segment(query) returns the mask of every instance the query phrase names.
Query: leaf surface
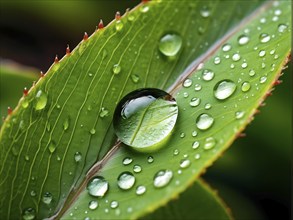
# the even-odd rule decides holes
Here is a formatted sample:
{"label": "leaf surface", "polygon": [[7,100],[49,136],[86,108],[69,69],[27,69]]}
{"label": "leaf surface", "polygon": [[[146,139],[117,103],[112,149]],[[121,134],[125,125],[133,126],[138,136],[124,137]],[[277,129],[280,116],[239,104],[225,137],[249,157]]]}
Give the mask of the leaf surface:
{"label": "leaf surface", "polygon": [[[59,216],[66,212],[64,218],[77,217],[86,217],[106,219],[121,218],[136,218],[157,208],[184,190],[202,171],[205,167],[211,164],[231,142],[235,136],[244,126],[277,76],[289,51],[290,39],[289,11],[284,6],[286,2],[281,5],[282,12],[278,17],[278,22],[267,22],[261,25],[258,17],[248,25],[250,40],[247,45],[239,46],[237,40],[239,33],[245,30],[241,28],[231,37],[220,38],[237,22],[260,3],[256,2],[249,4],[241,2],[207,2],[203,5],[197,1],[167,1],[157,2],[153,1],[141,5],[107,27],[99,30],[88,39],[83,40],[74,51],[52,66],[44,78],[39,81],[24,100],[30,103],[25,109],[20,104],[13,114],[7,119],[0,134],[1,172],[1,215],[5,218],[18,218],[21,213],[32,212],[39,218],[49,217],[61,209]],[[115,145],[116,140],[111,123],[116,104],[126,94],[135,89],[144,87],[169,88],[174,85],[171,90],[177,101],[179,108],[179,116],[174,133],[164,149],[151,155],[138,154],[119,144]],[[88,203],[93,200],[84,189],[87,182],[98,171],[109,183],[109,191],[104,198],[98,199],[99,207],[94,211],[89,210]],[[161,37],[171,33],[177,33],[182,39],[182,47],[176,57],[166,57],[158,48]],[[213,88],[220,80],[228,78],[235,82],[236,90],[229,100],[220,101],[214,98]],[[142,166],[142,171],[135,174],[136,184],[130,191],[121,191],[117,186],[117,177],[124,171],[132,172],[135,164]],[[153,176],[161,169],[170,169],[174,175],[167,187],[159,189],[153,187]],[[198,115],[206,112],[214,118],[213,126],[205,131],[198,130],[195,123]],[[211,68],[215,73],[213,80],[205,83],[200,76],[201,71],[191,71],[205,60],[205,68]],[[218,50],[220,43],[208,50],[219,39],[223,44],[228,38],[233,48],[228,53]],[[271,36],[270,41],[260,45],[258,25]],[[143,184],[147,189],[146,194],[139,196],[135,195],[135,187]],[[241,84],[245,79],[251,83],[251,89],[246,93],[241,93]],[[258,58],[258,53],[261,48],[267,51],[264,69],[260,64],[263,58]],[[193,85],[183,89],[180,82],[189,75]],[[198,95],[202,103],[195,107],[190,107],[190,99]],[[241,54],[241,58],[231,70],[232,56],[236,52]],[[209,145],[210,150],[204,149],[206,138],[214,137],[215,145]],[[263,14],[270,21],[279,6]],[[220,56],[220,63],[214,64],[214,58],[206,60],[215,52]],[[119,203],[119,209],[112,209],[108,206],[113,199]],[[236,111],[246,111],[241,120],[235,120]],[[122,162],[125,157],[131,157],[133,162],[125,167]],[[281,21],[288,27],[281,33],[277,32]],[[247,71],[252,68],[257,72],[253,78],[249,76]],[[260,85],[258,79],[266,74],[267,79]],[[196,150],[192,147],[195,141],[199,141],[200,145]],[[48,204],[45,199],[49,194],[53,200]],[[250,67],[242,68],[245,59]],[[179,150],[179,154],[174,156],[174,150]],[[273,71],[268,67],[275,63]],[[150,164],[149,156],[155,160]],[[208,103],[213,107],[205,109]],[[262,10],[272,6],[268,4]],[[274,54],[268,54],[274,49]],[[180,166],[183,162],[188,165]]]}

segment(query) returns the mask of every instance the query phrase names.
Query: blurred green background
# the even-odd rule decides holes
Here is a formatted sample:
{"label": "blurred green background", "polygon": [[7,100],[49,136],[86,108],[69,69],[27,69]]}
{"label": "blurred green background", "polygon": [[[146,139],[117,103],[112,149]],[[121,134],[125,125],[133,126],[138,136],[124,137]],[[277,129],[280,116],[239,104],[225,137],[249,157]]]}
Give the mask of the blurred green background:
{"label": "blurred green background", "polygon": [[[292,99],[292,67],[291,63],[280,79],[284,82],[275,88],[274,94],[265,101],[266,106],[260,108],[261,113],[255,116],[255,120],[245,129],[246,137],[237,139],[228,151],[204,174],[204,178],[215,188],[219,191],[219,195],[223,198],[231,209],[236,219],[250,220],[263,219],[290,219],[291,193],[291,183],[292,131],[291,123]],[[62,1],[2,1],[0,9],[0,26],[1,48],[0,52],[1,62],[1,88],[0,93],[1,117],[5,115],[8,104],[14,108],[17,102],[17,97],[21,97],[24,86],[30,87],[39,70],[46,71],[52,63],[56,54],[61,58],[65,53],[65,49],[68,43],[72,49],[79,43],[85,31],[90,35],[95,29],[101,17],[105,25],[113,19],[116,11],[120,11],[122,15],[127,8],[132,8],[141,1],[135,0]],[[13,76],[10,80],[3,77],[5,59],[10,59],[24,65],[36,68],[24,71],[31,72],[33,76],[23,76],[20,83]]]}

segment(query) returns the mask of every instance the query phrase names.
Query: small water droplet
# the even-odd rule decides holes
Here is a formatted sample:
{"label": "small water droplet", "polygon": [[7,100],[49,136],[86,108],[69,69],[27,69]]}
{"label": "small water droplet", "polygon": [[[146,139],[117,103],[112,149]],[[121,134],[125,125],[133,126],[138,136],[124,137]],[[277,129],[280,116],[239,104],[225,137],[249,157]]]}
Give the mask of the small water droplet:
{"label": "small water droplet", "polygon": [[231,50],[232,46],[229,44],[227,43],[222,46],[222,51],[227,52]]}
{"label": "small water droplet", "polygon": [[216,56],[214,59],[214,64],[216,64],[216,65],[221,63],[221,60],[219,56]]}
{"label": "small water droplet", "polygon": [[102,54],[102,60],[103,60],[107,57],[108,53],[106,49],[103,49]]}
{"label": "small water droplet", "polygon": [[204,113],[200,115],[199,115],[196,120],[196,125],[198,129],[202,130],[206,130],[210,128],[214,122],[214,118],[209,115],[209,114]]}
{"label": "small water droplet", "polygon": [[213,137],[209,137],[205,139],[204,149],[207,150],[208,150],[214,147],[216,143],[216,141]]}
{"label": "small water droplet", "polygon": [[248,64],[245,62],[246,63],[242,63],[241,67],[244,69],[247,68]]}
{"label": "small water droplet", "polygon": [[259,51],[259,57],[264,57],[266,53],[264,50],[260,50],[262,51]]}
{"label": "small water droplet", "polygon": [[240,54],[236,53],[234,55],[233,53],[232,60],[235,61],[239,61],[241,58]]}
{"label": "small water droplet", "polygon": [[239,45],[244,45],[248,43],[249,41],[249,37],[246,35],[241,35],[238,37],[238,41]]}
{"label": "small water droplet", "polygon": [[282,11],[280,9],[276,9],[274,13],[274,14],[278,16],[281,15]]}
{"label": "small water droplet", "polygon": [[212,80],[214,77],[214,72],[208,69],[204,70],[203,69],[202,76],[203,80],[208,81]]}
{"label": "small water droplet", "polygon": [[104,178],[100,176],[95,176],[97,177],[93,177],[89,182],[87,186],[88,193],[92,196],[97,197],[103,197],[108,190],[108,183]]}
{"label": "small water droplet", "polygon": [[181,138],[184,138],[185,137],[185,133],[183,131],[180,135]]}
{"label": "small water droplet", "polygon": [[265,83],[267,79],[267,77],[266,76],[262,76],[259,81],[260,81],[261,84]]}
{"label": "small water droplet", "polygon": [[114,74],[119,74],[121,71],[121,66],[118,64],[116,64],[114,65],[112,70]]}
{"label": "small water droplet", "polygon": [[29,105],[29,100],[26,98],[24,98],[21,104],[23,108],[27,108]]}
{"label": "small water droplet", "polygon": [[116,31],[121,31],[124,25],[123,24],[120,19],[119,21],[118,19],[118,22],[117,20],[115,25]]}
{"label": "small water droplet", "polygon": [[29,155],[25,155],[25,161],[29,161],[30,159]]}
{"label": "small water droplet", "polygon": [[161,170],[157,172],[154,177],[154,182],[153,182],[155,187],[157,188],[161,188],[167,185],[168,185],[171,180],[173,176],[173,172],[170,170]]}
{"label": "small water droplet", "polygon": [[98,206],[98,201],[94,200],[90,201],[88,206],[90,210],[95,210]]}
{"label": "small water droplet", "polygon": [[63,129],[66,130],[68,129],[69,125],[69,118],[67,117],[64,122],[63,125]]}
{"label": "small water droplet", "polygon": [[172,57],[177,55],[180,50],[182,46],[182,37],[177,34],[171,33],[173,34],[167,34],[163,36],[160,40],[159,45],[159,51],[164,55],[168,57]]}
{"label": "small water droplet", "polygon": [[204,6],[200,11],[200,15],[204,18],[208,18],[210,15],[210,11],[208,7]]}
{"label": "small water droplet", "polygon": [[96,133],[96,131],[93,127],[90,131],[90,132],[92,135]]}
{"label": "small water droplet", "polygon": [[180,166],[181,168],[185,168],[189,167],[191,163],[190,160],[186,159],[184,159],[180,161]]}
{"label": "small water droplet", "polygon": [[142,170],[141,166],[136,164],[136,165],[133,166],[133,171],[136,173],[140,173]]}
{"label": "small water droplet", "polygon": [[75,152],[74,157],[75,162],[80,162],[82,158],[82,154],[79,152]]}
{"label": "small water droplet", "polygon": [[117,208],[119,205],[119,203],[118,202],[114,200],[114,202],[113,200],[110,204],[110,207],[113,209]]}
{"label": "small water droplet", "polygon": [[153,163],[154,159],[152,156],[148,156],[147,160],[149,164],[150,163]]}
{"label": "small water droplet", "polygon": [[149,6],[144,4],[144,5],[141,6],[140,11],[143,13],[145,13],[149,11]]}
{"label": "small water droplet", "polygon": [[128,164],[132,163],[133,159],[132,161],[132,158],[128,157],[125,157],[122,162],[124,166],[125,165],[130,165]]}
{"label": "small water droplet", "polygon": [[50,143],[48,149],[50,153],[53,153],[56,149],[56,145],[53,141],[51,142]]}
{"label": "small water droplet", "polygon": [[245,114],[245,112],[243,111],[239,111],[235,112],[235,118],[237,119],[241,119]]}
{"label": "small water droplet", "polygon": [[196,132],[198,131],[193,131],[192,133],[192,137],[196,137],[198,133]]}
{"label": "small water droplet", "polygon": [[200,103],[200,98],[195,97],[191,99],[190,102],[190,106],[195,107],[199,105]]}
{"label": "small water droplet", "polygon": [[145,193],[146,191],[146,187],[141,185],[139,186],[137,186],[136,190],[136,194],[139,195],[141,195]]}
{"label": "small water droplet", "polygon": [[183,95],[184,98],[186,98],[190,95],[186,92],[184,92]]}
{"label": "small water droplet", "polygon": [[30,193],[31,196],[34,197],[36,196],[36,193],[33,189]]}
{"label": "small water droplet", "polygon": [[202,87],[201,86],[200,84],[195,84],[195,91],[200,91]]}
{"label": "small water droplet", "polygon": [[200,159],[200,154],[195,154],[194,158],[197,160]]}
{"label": "small water droplet", "polygon": [[45,192],[42,198],[42,202],[48,205],[52,202],[53,197],[51,193],[49,192]]}
{"label": "small water droplet", "polygon": [[134,83],[138,83],[140,78],[139,77],[138,75],[134,74],[133,75],[132,73],[131,78]]}
{"label": "small water droplet", "polygon": [[119,176],[117,180],[117,183],[120,189],[127,190],[131,189],[133,186],[135,182],[135,178],[131,172],[125,171],[127,172],[122,172]]}
{"label": "small water droplet", "polygon": [[265,43],[269,42],[271,37],[270,36],[270,35],[266,33],[262,33],[261,35],[260,33],[259,39],[261,43]]}
{"label": "small water droplet", "polygon": [[285,32],[288,27],[287,25],[283,24],[279,24],[278,27],[278,31],[281,33]]}
{"label": "small water droplet", "polygon": [[191,86],[192,84],[192,80],[188,78],[183,82],[183,87],[187,88]]}
{"label": "small water droplet", "polygon": [[243,82],[241,88],[242,91],[245,92],[249,91],[251,87],[250,83],[248,82]]}
{"label": "small water droplet", "polygon": [[233,81],[229,80],[222,80],[215,85],[214,90],[214,94],[217,99],[222,100],[226,99],[232,95],[235,91],[236,89],[236,85]]}
{"label": "small water droplet", "polygon": [[249,72],[249,76],[254,76],[255,74],[255,72],[252,68]]}
{"label": "small water droplet", "polygon": [[33,208],[27,208],[23,211],[22,218],[25,220],[31,220],[35,219],[36,215],[35,209]]}
{"label": "small water droplet", "polygon": [[102,107],[99,115],[101,118],[107,117],[109,114],[109,110],[108,110],[104,107]]}
{"label": "small water droplet", "polygon": [[176,156],[179,154],[179,150],[177,149],[176,148],[173,152],[173,155]]}
{"label": "small water droplet", "polygon": [[47,104],[47,94],[41,90],[39,90],[36,95],[35,98],[36,96],[35,109],[37,110],[41,110],[45,108]]}
{"label": "small water droplet", "polygon": [[205,104],[205,107],[203,107],[207,110],[211,109],[212,105],[209,103]]}
{"label": "small water droplet", "polygon": [[194,143],[193,141],[192,147],[193,149],[197,149],[200,145],[201,144],[197,141],[195,141]]}

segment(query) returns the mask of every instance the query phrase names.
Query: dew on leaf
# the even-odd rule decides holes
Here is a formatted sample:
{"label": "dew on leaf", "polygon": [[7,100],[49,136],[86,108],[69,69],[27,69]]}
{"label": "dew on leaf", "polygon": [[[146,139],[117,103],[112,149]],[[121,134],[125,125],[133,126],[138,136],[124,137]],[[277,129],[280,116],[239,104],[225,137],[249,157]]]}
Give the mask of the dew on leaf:
{"label": "dew on leaf", "polygon": [[196,137],[198,133],[196,132],[198,131],[193,131],[192,133],[192,137]]}
{"label": "dew on leaf", "polygon": [[51,193],[49,192],[45,192],[42,197],[42,202],[48,205],[52,202],[53,197]]}
{"label": "dew on leaf", "polygon": [[246,63],[242,63],[241,67],[244,69],[247,68],[248,64],[245,62]]}
{"label": "dew on leaf", "polygon": [[24,98],[21,104],[23,108],[27,108],[29,106],[29,102],[27,98]]}
{"label": "dew on leaf", "polygon": [[191,105],[189,106],[195,107],[199,105],[200,103],[200,98],[195,97],[191,99],[189,104]]}
{"label": "dew on leaf", "polygon": [[216,65],[221,63],[221,60],[219,56],[216,56],[214,59],[214,64],[216,64]]}
{"label": "dew on leaf", "polygon": [[234,55],[233,53],[232,60],[235,61],[239,61],[241,57],[240,54],[236,53]]}
{"label": "dew on leaf", "polygon": [[240,45],[244,45],[248,43],[249,41],[249,37],[246,35],[240,35],[238,38],[238,44]]}
{"label": "dew on leaf", "polygon": [[25,220],[31,220],[35,219],[36,215],[36,212],[34,208],[27,208],[23,210],[22,218]]}
{"label": "dew on leaf", "polygon": [[90,210],[94,210],[97,209],[98,205],[98,201],[94,200],[93,200],[91,201],[90,201],[88,206]]}
{"label": "dew on leaf", "polygon": [[119,203],[118,202],[114,200],[114,202],[113,200],[110,204],[110,207],[113,209],[117,208],[119,205]]}
{"label": "dew on leaf", "polygon": [[204,6],[200,11],[200,15],[204,18],[206,18],[210,16],[210,11],[208,7]]}
{"label": "dew on leaf", "polygon": [[117,183],[120,189],[127,190],[131,189],[133,186],[135,182],[135,178],[131,172],[126,171],[124,172],[123,172],[118,176]]}
{"label": "dew on leaf", "polygon": [[125,157],[122,162],[124,166],[125,165],[130,165],[128,164],[132,163],[133,159],[132,161],[132,158],[128,157]]}
{"label": "dew on leaf", "polygon": [[195,154],[194,158],[197,160],[200,159],[200,154]]}
{"label": "dew on leaf", "polygon": [[133,166],[133,172],[138,173],[140,173],[142,170],[141,166],[136,164],[136,165]]}
{"label": "dew on leaf", "polygon": [[74,157],[75,162],[80,162],[82,158],[82,154],[79,152],[75,152]]}
{"label": "dew on leaf", "polygon": [[200,91],[202,87],[200,84],[195,84],[195,89],[194,87],[195,91]]}
{"label": "dew on leaf", "polygon": [[34,197],[36,196],[36,193],[33,189],[30,193],[31,196]]}
{"label": "dew on leaf", "polygon": [[183,87],[187,88],[191,86],[192,84],[192,80],[188,78],[185,80],[184,79],[183,86]]}
{"label": "dew on leaf", "polygon": [[190,160],[186,159],[184,159],[180,161],[180,166],[181,168],[185,168],[189,167],[191,163]]}
{"label": "dew on leaf", "polygon": [[91,196],[98,197],[103,197],[108,190],[109,186],[108,181],[107,181],[101,176],[97,176],[95,177],[94,177],[88,182],[87,187],[88,192]]}
{"label": "dew on leaf", "polygon": [[90,132],[92,135],[96,133],[96,131],[93,127],[90,131]]}
{"label": "dew on leaf", "polygon": [[197,141],[195,141],[194,143],[193,141],[192,147],[193,149],[197,149],[200,145],[201,144]]}
{"label": "dew on leaf", "polygon": [[119,74],[121,71],[121,66],[118,64],[116,64],[114,65],[112,70],[114,74]]}
{"label": "dew on leaf", "polygon": [[[125,144],[140,152],[152,152],[157,150],[164,145],[165,141],[168,140],[177,120],[178,110],[177,104],[174,98],[164,91],[157,89],[140,89],[132,92],[125,96],[118,104],[114,113],[113,124],[115,132],[119,139]],[[148,125],[152,123],[152,127]]]}
{"label": "dew on leaf", "polygon": [[211,109],[212,105],[209,103],[205,104],[205,107],[203,107],[207,110]]}
{"label": "dew on leaf", "polygon": [[279,24],[278,27],[278,31],[281,33],[285,32],[288,26],[284,24]]}
{"label": "dew on leaf", "polygon": [[266,53],[264,50],[260,50],[262,51],[259,51],[259,57],[264,57]]}
{"label": "dew on leaf", "polygon": [[241,88],[242,91],[245,92],[249,91],[251,87],[250,83],[248,82],[243,82]]}
{"label": "dew on leaf", "polygon": [[205,139],[204,148],[206,150],[208,150],[214,147],[216,143],[216,141],[213,137],[209,137]]}
{"label": "dew on leaf", "polygon": [[185,137],[185,133],[183,131],[181,134],[180,132],[180,137],[183,138]]}
{"label": "dew on leaf", "polygon": [[36,110],[41,110],[45,108],[47,104],[47,94],[41,90],[39,90],[36,95],[35,98],[36,98],[35,107]]}
{"label": "dew on leaf", "polygon": [[259,37],[259,39],[261,43],[265,43],[269,42],[271,38],[269,34],[265,33],[261,33]]}
{"label": "dew on leaf", "polygon": [[53,141],[51,142],[50,143],[48,149],[50,153],[53,153],[56,149],[56,145]]}
{"label": "dew on leaf", "polygon": [[222,80],[215,85],[214,90],[214,94],[216,98],[220,100],[224,100],[231,96],[234,93],[236,89],[236,84],[231,80]]}
{"label": "dew on leaf", "polygon": [[116,31],[121,31],[124,25],[123,24],[121,21],[122,20],[118,20],[117,22],[116,20],[115,27]]}
{"label": "dew on leaf", "polygon": [[67,117],[63,123],[63,129],[66,130],[68,129],[69,125],[69,118]]}
{"label": "dew on leaf", "polygon": [[245,112],[243,111],[239,111],[235,112],[235,118],[237,119],[241,119],[245,114]]}
{"label": "dew on leaf", "polygon": [[184,98],[186,98],[190,95],[186,92],[184,92],[183,95]]}
{"label": "dew on leaf", "polygon": [[104,107],[102,107],[99,115],[101,118],[107,117],[109,114],[109,110],[108,110]]}
{"label": "dew on leaf", "polygon": [[142,5],[140,9],[141,12],[144,13],[148,12],[149,10],[149,6],[147,5]]}
{"label": "dew on leaf", "polygon": [[135,74],[133,74],[132,73],[131,78],[134,83],[138,83],[139,81],[139,76]]}
{"label": "dew on leaf", "polygon": [[259,81],[260,81],[261,84],[265,83],[267,79],[267,77],[266,76],[262,76]]}
{"label": "dew on leaf", "polygon": [[255,72],[252,68],[249,72],[249,76],[254,76],[255,74]]}
{"label": "dew on leaf", "polygon": [[153,163],[154,159],[152,156],[148,156],[147,161],[149,163]]}
{"label": "dew on leaf", "polygon": [[153,183],[156,188],[161,188],[167,185],[168,185],[171,180],[173,176],[173,172],[170,170],[161,170],[157,172],[154,177]]}
{"label": "dew on leaf", "polygon": [[203,80],[208,81],[212,80],[214,77],[214,72],[208,69],[204,69],[206,70],[203,70],[202,75]]}
{"label": "dew on leaf", "polygon": [[161,37],[161,38],[159,42],[159,51],[164,55],[168,57],[172,57],[177,55],[180,50],[182,46],[182,37],[177,34],[173,33],[169,33]]}
{"label": "dew on leaf", "polygon": [[232,46],[229,44],[227,43],[222,46],[222,51],[227,52],[231,50]]}
{"label": "dew on leaf", "polygon": [[139,186],[137,186],[136,190],[136,194],[139,195],[141,195],[145,193],[146,191],[146,187],[141,185]]}
{"label": "dew on leaf", "polygon": [[210,128],[214,122],[214,118],[209,115],[209,114],[204,113],[200,115],[199,115],[196,120],[196,125],[198,129],[202,130],[206,130]]}
{"label": "dew on leaf", "polygon": [[177,149],[176,148],[173,152],[173,155],[176,156],[179,154],[179,150]]}

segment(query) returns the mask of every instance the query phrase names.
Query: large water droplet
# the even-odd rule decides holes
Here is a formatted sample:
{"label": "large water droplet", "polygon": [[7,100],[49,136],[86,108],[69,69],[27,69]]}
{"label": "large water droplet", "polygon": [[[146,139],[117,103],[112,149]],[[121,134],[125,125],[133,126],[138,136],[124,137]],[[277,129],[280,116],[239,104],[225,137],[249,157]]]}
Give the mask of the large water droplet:
{"label": "large water droplet", "polygon": [[208,69],[207,69],[202,72],[202,76],[203,80],[208,81],[212,80],[214,77],[214,72]]}
{"label": "large water droplet", "polygon": [[157,188],[161,188],[167,185],[168,185],[171,180],[173,176],[173,172],[170,170],[161,170],[157,172],[154,177],[154,182],[153,182],[155,187]]}
{"label": "large water droplet", "polygon": [[261,43],[265,43],[269,42],[271,37],[270,36],[270,35],[266,33],[261,33],[263,34],[260,34],[259,38]]}
{"label": "large water droplet", "polygon": [[93,177],[89,182],[87,186],[88,193],[92,196],[97,197],[103,197],[108,190],[108,183],[104,178],[100,176],[95,176],[97,177]]}
{"label": "large water droplet", "polygon": [[200,11],[200,15],[204,18],[206,18],[210,16],[210,11],[208,7],[204,6]]}
{"label": "large water droplet", "polygon": [[141,185],[136,188],[136,193],[137,195],[141,195],[145,193],[146,191],[146,187]]}
{"label": "large water droplet", "polygon": [[94,200],[90,201],[88,206],[90,210],[95,210],[98,206],[98,201]]}
{"label": "large water droplet", "polygon": [[135,178],[131,172],[126,171],[126,172],[121,173],[118,178],[117,181],[117,183],[119,187],[120,188],[124,190],[128,190],[132,188],[135,182]]}
{"label": "large water droplet", "polygon": [[229,80],[222,80],[215,85],[214,90],[214,94],[217,99],[222,100],[223,100],[229,97],[234,93],[236,89],[236,85],[233,81]]}
{"label": "large water droplet", "polygon": [[204,113],[202,114],[197,117],[196,124],[198,128],[198,129],[202,130],[206,130],[210,128],[214,122],[214,118],[209,115],[209,114]]}
{"label": "large water droplet", "polygon": [[180,50],[182,46],[182,38],[177,34],[171,33],[173,34],[167,34],[163,36],[160,40],[159,45],[159,51],[163,54],[168,57],[172,57],[176,55],[177,55]]}
{"label": "large water droplet", "polygon": [[52,202],[53,197],[51,193],[49,192],[45,192],[42,198],[42,202],[48,205]]}
{"label": "large water droplet", "polygon": [[251,87],[250,83],[248,82],[243,82],[241,88],[242,91],[245,92],[249,91]]}
{"label": "large water droplet", "polygon": [[191,99],[190,102],[190,106],[195,107],[199,105],[200,103],[200,98],[195,97]]}
{"label": "large water droplet", "polygon": [[114,114],[113,123],[115,132],[119,139],[125,144],[132,147],[136,150],[144,152],[152,152],[163,146],[165,141],[168,140],[177,120],[178,111],[178,107],[175,100],[167,93],[158,89],[140,89],[132,92],[127,95],[121,100],[117,106]]}
{"label": "large water droplet", "polygon": [[239,46],[240,45],[244,45],[248,43],[249,41],[249,37],[245,35],[240,35],[238,39]]}
{"label": "large water droplet", "polygon": [[47,103],[47,94],[41,90],[39,90],[36,95],[35,109],[37,110],[41,110],[45,108]]}
{"label": "large water droplet", "polygon": [[28,208],[24,210],[22,216],[23,219],[26,220],[31,220],[35,219],[36,215],[35,209],[31,208]]}

